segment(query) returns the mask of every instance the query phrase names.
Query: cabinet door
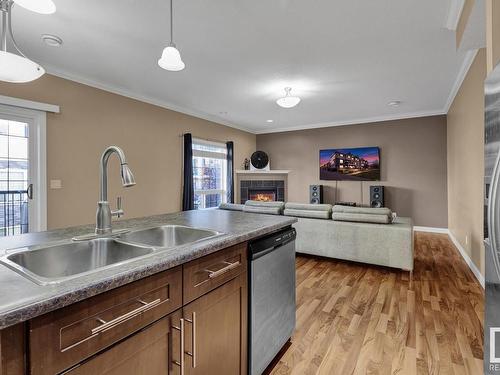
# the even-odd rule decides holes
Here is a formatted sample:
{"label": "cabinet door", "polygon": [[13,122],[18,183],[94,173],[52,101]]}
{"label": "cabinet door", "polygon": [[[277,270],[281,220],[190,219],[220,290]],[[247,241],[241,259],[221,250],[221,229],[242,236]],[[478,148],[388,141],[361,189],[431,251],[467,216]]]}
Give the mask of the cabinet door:
{"label": "cabinet door", "polygon": [[173,362],[180,360],[180,332],[172,327],[179,326],[182,311],[178,310],[154,323],[148,327],[124,340],[107,350],[90,358],[86,361],[64,373],[74,375],[145,375],[168,374],[176,375],[180,374],[180,367]]}
{"label": "cabinet door", "polygon": [[189,375],[247,375],[247,273],[245,272],[216,289],[192,302],[183,308],[183,316],[185,320],[185,373]]}

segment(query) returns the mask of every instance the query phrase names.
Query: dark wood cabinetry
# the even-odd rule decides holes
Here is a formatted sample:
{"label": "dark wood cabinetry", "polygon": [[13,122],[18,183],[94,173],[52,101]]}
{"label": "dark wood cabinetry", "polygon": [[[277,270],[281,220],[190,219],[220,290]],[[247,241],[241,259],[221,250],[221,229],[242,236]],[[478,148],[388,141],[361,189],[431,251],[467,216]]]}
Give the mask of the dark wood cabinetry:
{"label": "dark wood cabinetry", "polygon": [[181,310],[163,318],[105,351],[76,366],[64,373],[70,375],[96,375],[100,374],[113,375],[150,375],[154,374],[171,375],[180,374],[180,368],[173,363],[180,358],[179,332],[174,331],[173,327],[179,324],[181,316]]}
{"label": "dark wood cabinetry", "polygon": [[19,375],[23,374],[40,375],[70,374],[113,375],[247,375],[247,272],[246,243],[242,243],[121,287],[0,331],[0,375]]}
{"label": "dark wood cabinetry", "polygon": [[192,323],[186,325],[186,351],[190,354],[186,362],[186,375],[206,375],[210,374],[225,375],[247,374],[247,274],[243,273],[220,287],[192,302],[183,308],[184,319],[189,319]]}

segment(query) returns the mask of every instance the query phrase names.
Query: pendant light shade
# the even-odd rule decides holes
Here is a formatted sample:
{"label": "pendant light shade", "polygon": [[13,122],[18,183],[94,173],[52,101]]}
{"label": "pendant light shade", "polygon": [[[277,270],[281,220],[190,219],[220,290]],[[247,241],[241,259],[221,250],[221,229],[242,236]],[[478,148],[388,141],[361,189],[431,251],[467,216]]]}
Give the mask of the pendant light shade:
{"label": "pendant light shade", "polygon": [[52,0],[14,0],[14,2],[24,8],[37,13],[44,14],[51,14],[56,12],[56,6]]}
{"label": "pendant light shade", "polygon": [[162,68],[166,70],[175,72],[183,70],[185,66],[184,62],[183,62],[179,51],[173,41],[173,0],[170,0],[170,42],[168,46],[163,50],[161,58],[158,61],[158,65]]}
{"label": "pendant light shade", "polygon": [[290,95],[291,88],[286,86],[285,91],[286,93],[284,97],[278,99],[276,102],[280,107],[286,108],[290,108],[294,107],[299,104],[299,102],[302,100],[298,97]]}
{"label": "pendant light shade", "polygon": [[180,71],[184,69],[185,65],[181,58],[180,53],[174,45],[170,45],[165,48],[164,49],[161,57],[158,61],[158,65],[162,68],[169,71]]}
{"label": "pendant light shade", "polygon": [[[27,57],[19,48],[15,40],[12,27],[12,7],[14,3],[12,0],[0,0],[0,7],[1,23],[2,27],[0,31],[0,81],[15,83],[23,83],[32,81],[37,79],[43,75],[45,71],[41,66]],[[55,12],[55,6],[52,0],[15,0],[15,4],[17,4],[35,12],[48,14]],[[16,53],[12,53],[7,50],[8,38]]]}
{"label": "pendant light shade", "polygon": [[5,51],[0,51],[0,80],[2,81],[14,83],[23,83],[32,81],[37,79],[43,75],[45,71],[42,67],[27,58]]}

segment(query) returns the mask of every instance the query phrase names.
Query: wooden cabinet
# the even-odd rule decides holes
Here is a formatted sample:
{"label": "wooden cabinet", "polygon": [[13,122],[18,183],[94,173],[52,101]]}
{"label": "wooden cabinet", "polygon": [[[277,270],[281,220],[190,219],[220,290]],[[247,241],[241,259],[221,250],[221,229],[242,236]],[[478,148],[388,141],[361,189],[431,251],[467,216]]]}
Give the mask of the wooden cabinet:
{"label": "wooden cabinet", "polygon": [[247,375],[247,243],[242,243],[160,273],[142,279],[33,319],[28,322],[0,331],[0,375],[19,375],[23,373],[33,375],[78,374],[107,375]]}
{"label": "wooden cabinet", "polygon": [[73,375],[103,374],[108,375],[152,375],[156,374],[167,375],[175,375],[180,374],[180,367],[173,363],[180,360],[180,332],[172,328],[178,326],[181,316],[181,310],[161,319],[155,323],[116,345],[69,370],[64,374]]}
{"label": "wooden cabinet", "polygon": [[182,267],[178,267],[159,273],[44,315],[30,321],[30,332],[29,336],[30,350],[30,366],[32,374],[41,375],[52,375],[67,369],[152,323],[172,312],[182,307]]}
{"label": "wooden cabinet", "polygon": [[185,341],[186,349],[185,374],[192,375],[207,375],[211,374],[224,375],[246,375],[247,369],[247,273],[245,272],[209,293],[192,302],[183,308],[183,315],[188,323],[185,327]]}

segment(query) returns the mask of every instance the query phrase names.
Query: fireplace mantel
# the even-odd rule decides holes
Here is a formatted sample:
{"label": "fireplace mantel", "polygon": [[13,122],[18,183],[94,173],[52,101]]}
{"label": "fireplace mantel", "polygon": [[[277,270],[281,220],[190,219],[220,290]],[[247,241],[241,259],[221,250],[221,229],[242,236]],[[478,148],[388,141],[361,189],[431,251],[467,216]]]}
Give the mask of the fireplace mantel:
{"label": "fireplace mantel", "polygon": [[286,175],[290,173],[292,171],[288,170],[236,170],[235,173],[238,174],[251,174],[249,175],[262,174],[268,175],[277,174],[282,174],[280,175],[286,174]]}

